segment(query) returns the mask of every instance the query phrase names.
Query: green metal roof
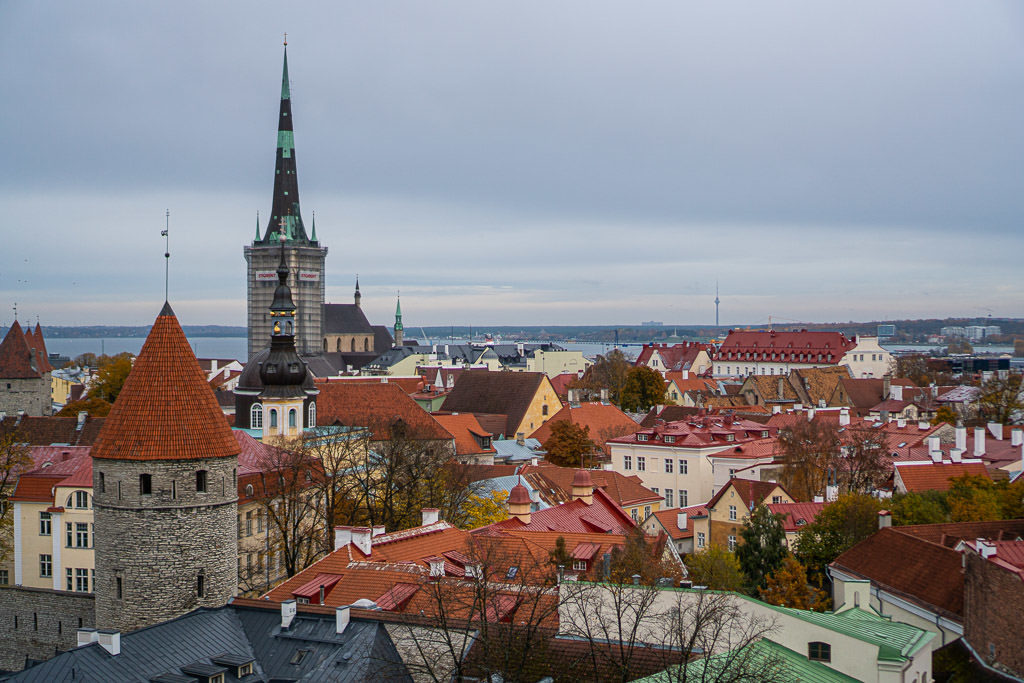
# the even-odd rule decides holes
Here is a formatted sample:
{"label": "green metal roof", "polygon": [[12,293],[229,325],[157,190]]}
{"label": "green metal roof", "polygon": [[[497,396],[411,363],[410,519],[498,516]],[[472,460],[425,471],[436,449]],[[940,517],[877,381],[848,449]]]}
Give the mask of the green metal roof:
{"label": "green metal roof", "polygon": [[[764,638],[750,645],[741,652],[745,653],[738,657],[736,652],[728,652],[691,662],[686,667],[687,680],[704,680],[707,672],[707,678],[714,679],[729,665],[741,660],[754,671],[750,681],[758,680],[768,667],[786,675],[786,680],[796,683],[852,683],[858,680],[812,660],[790,649]],[[679,679],[678,675],[671,676],[666,672],[662,672],[640,679],[633,683],[662,683]]]}
{"label": "green metal roof", "polygon": [[838,613],[822,613],[764,604],[770,608],[843,634],[879,646],[879,660],[900,661],[906,660],[934,637],[934,633],[906,624],[895,622],[874,612],[857,607]]}

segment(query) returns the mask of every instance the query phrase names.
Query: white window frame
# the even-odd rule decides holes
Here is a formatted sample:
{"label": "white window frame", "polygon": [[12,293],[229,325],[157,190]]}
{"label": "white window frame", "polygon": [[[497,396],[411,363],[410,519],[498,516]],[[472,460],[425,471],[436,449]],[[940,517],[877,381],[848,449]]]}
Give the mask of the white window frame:
{"label": "white window frame", "polygon": [[729,521],[737,521],[737,506],[733,505],[729,505]]}
{"label": "white window frame", "polygon": [[250,409],[250,428],[255,429],[263,429],[263,405],[260,403],[253,403]]}

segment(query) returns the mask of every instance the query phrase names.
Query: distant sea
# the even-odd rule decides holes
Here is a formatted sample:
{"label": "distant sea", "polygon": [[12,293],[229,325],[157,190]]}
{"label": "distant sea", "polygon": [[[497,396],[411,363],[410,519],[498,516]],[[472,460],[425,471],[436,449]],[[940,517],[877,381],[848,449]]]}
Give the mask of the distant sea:
{"label": "distant sea", "polygon": [[[72,358],[87,352],[112,355],[126,351],[137,355],[141,349],[145,339],[141,337],[118,337],[106,339],[78,338],[46,338],[46,345],[49,352],[62,354]],[[247,339],[243,337],[190,337],[189,341],[196,356],[200,358],[245,359],[247,354]],[[588,358],[606,354],[615,348],[615,344],[562,342],[561,346],[566,349],[582,351]],[[893,345],[885,347],[892,351],[913,351],[927,353],[939,347],[924,345]],[[977,353],[1014,353],[1011,346],[979,346],[975,348]],[[642,348],[641,342],[618,345],[628,357],[636,357]],[[438,344],[466,344],[467,339],[417,339],[423,343]]]}

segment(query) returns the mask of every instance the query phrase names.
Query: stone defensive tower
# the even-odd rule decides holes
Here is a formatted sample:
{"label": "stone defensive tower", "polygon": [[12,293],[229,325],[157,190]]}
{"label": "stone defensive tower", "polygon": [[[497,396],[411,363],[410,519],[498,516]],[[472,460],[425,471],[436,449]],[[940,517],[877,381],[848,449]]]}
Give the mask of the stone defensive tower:
{"label": "stone defensive tower", "polygon": [[202,606],[223,606],[237,588],[237,456],[240,450],[169,304],[165,303],[92,449],[96,572],[94,585],[97,627],[128,631],[170,619]]}
{"label": "stone defensive tower", "polygon": [[260,350],[271,335],[272,322],[269,311],[278,282],[276,272],[279,259],[278,237],[285,235],[286,260],[290,273],[289,282],[296,304],[296,346],[298,353],[305,355],[322,353],[323,321],[323,306],[325,299],[324,271],[327,248],[319,245],[314,218],[311,235],[307,236],[300,210],[286,47],[285,47],[275,169],[274,190],[271,216],[262,236],[257,223],[255,240],[243,249],[247,265],[248,359]]}

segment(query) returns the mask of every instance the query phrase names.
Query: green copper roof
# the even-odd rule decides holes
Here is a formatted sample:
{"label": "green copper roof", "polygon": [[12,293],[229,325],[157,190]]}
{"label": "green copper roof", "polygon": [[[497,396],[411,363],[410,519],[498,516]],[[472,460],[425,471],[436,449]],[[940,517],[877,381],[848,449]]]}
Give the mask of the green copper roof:
{"label": "green copper roof", "polygon": [[400,307],[400,296],[396,302],[395,325],[395,330],[403,329],[401,308]]}
{"label": "green copper roof", "polygon": [[[858,680],[812,660],[790,649],[769,640],[762,639],[739,651],[722,653],[711,657],[690,662],[685,669],[686,681],[718,680],[724,674],[727,679],[731,680],[726,672],[727,667],[734,666],[739,662],[743,662],[759,673],[771,668],[771,673],[784,673],[787,679],[804,683],[851,683]],[[675,667],[671,670],[662,672],[640,679],[634,683],[660,683],[679,680],[682,676],[681,667]],[[742,652],[747,656],[737,656],[737,652]]]}

